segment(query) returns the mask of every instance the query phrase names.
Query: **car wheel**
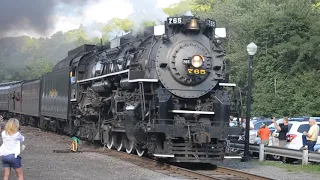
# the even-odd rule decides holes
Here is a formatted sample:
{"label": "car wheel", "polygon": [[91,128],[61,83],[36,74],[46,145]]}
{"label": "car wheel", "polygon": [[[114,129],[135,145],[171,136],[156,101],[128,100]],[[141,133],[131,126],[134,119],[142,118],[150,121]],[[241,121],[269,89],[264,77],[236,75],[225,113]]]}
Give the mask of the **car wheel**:
{"label": "car wheel", "polygon": [[269,155],[269,156],[271,160],[280,161],[281,160],[281,156],[273,155]]}
{"label": "car wheel", "polygon": [[283,157],[281,158],[283,163],[292,163],[296,161],[296,159],[285,157]]}

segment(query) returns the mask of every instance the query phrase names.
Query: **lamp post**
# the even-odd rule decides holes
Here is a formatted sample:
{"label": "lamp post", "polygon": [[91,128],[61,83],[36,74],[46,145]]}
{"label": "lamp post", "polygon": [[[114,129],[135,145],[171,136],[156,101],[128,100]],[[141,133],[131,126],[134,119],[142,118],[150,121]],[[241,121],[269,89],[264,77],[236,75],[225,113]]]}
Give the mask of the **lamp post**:
{"label": "lamp post", "polygon": [[248,85],[247,104],[246,120],[245,135],[245,140],[244,155],[242,159],[243,162],[245,162],[249,160],[249,138],[250,120],[251,104],[252,86],[252,72],[253,62],[253,58],[257,51],[257,46],[252,42],[247,46],[247,50],[249,57],[249,68]]}

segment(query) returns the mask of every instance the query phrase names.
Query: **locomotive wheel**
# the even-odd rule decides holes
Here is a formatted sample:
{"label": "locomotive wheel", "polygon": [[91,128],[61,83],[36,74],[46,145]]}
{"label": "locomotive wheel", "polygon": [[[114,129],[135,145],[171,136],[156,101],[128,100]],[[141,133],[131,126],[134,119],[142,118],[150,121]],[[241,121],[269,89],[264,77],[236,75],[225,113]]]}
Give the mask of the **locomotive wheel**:
{"label": "locomotive wheel", "polygon": [[128,139],[126,135],[124,135],[124,145],[125,149],[128,154],[133,154],[135,150],[134,142]]}
{"label": "locomotive wheel", "polygon": [[122,135],[117,134],[113,134],[115,135],[112,135],[112,140],[114,143],[114,147],[115,147],[117,151],[122,151],[123,149],[123,140]]}
{"label": "locomotive wheel", "polygon": [[145,155],[145,149],[140,148],[142,147],[137,147],[136,150],[138,156],[141,157]]}
{"label": "locomotive wheel", "polygon": [[114,143],[113,139],[110,134],[105,136],[104,137],[104,142],[106,142],[106,146],[108,149],[112,149],[114,147]]}

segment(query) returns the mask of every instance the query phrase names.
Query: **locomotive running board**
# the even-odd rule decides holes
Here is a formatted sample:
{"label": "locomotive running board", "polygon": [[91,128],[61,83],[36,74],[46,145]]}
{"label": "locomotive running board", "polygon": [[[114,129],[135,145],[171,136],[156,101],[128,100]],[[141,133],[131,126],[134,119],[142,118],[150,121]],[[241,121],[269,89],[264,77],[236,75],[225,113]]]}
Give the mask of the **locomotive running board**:
{"label": "locomotive running board", "polygon": [[95,77],[81,80],[77,81],[77,83],[79,83],[93,80],[100,79],[106,77],[112,76],[120,74],[128,73],[129,71],[129,69],[125,70],[112,73],[107,74],[100,76]]}
{"label": "locomotive running board", "polygon": [[172,155],[160,154],[159,154],[152,154],[156,157],[168,157],[166,158],[171,157],[172,158],[176,156]]}
{"label": "locomotive running board", "polygon": [[129,84],[131,81],[132,83],[135,82],[157,82],[160,80],[156,79],[134,79],[132,80],[128,80]]}
{"label": "locomotive running board", "polygon": [[186,114],[184,113],[189,114],[216,114],[214,112],[204,111],[196,111],[182,110],[169,110],[169,112],[175,113],[179,113]]}
{"label": "locomotive running board", "polygon": [[237,85],[234,83],[219,83],[219,86],[226,86],[235,87]]}
{"label": "locomotive running board", "polygon": [[243,157],[239,156],[224,156],[225,159],[241,159]]}

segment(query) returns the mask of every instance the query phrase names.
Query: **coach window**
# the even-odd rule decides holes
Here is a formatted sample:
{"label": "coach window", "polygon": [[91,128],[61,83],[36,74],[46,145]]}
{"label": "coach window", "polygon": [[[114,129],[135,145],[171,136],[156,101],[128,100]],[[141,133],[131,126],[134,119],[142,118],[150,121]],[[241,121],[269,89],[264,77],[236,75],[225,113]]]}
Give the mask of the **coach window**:
{"label": "coach window", "polygon": [[70,72],[70,76],[71,84],[75,83],[76,82],[75,71],[76,70],[74,70]]}

